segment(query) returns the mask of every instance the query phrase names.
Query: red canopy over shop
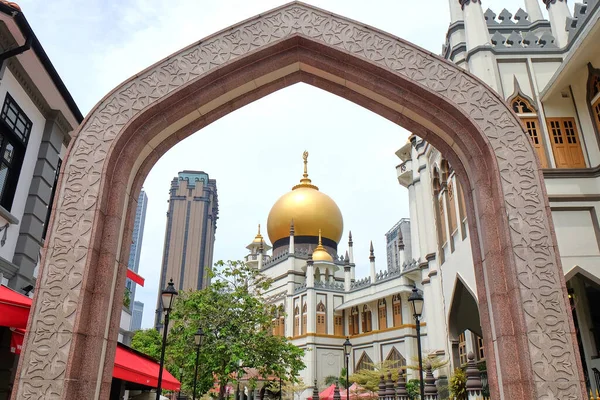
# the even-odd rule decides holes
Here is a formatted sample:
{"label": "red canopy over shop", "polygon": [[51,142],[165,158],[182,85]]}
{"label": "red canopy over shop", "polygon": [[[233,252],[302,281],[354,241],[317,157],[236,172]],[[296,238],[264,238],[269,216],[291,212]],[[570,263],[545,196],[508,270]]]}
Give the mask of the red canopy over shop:
{"label": "red canopy over shop", "polygon": [[[113,377],[122,380],[152,387],[156,387],[158,383],[159,363],[153,359],[118,342],[113,371]],[[163,369],[162,386],[165,390],[178,391],[180,388],[180,382],[175,378],[165,369]]]}
{"label": "red canopy over shop", "polygon": [[27,324],[30,309],[32,302],[30,298],[8,288],[4,286],[0,285],[0,326],[12,327],[14,328],[25,329]]}

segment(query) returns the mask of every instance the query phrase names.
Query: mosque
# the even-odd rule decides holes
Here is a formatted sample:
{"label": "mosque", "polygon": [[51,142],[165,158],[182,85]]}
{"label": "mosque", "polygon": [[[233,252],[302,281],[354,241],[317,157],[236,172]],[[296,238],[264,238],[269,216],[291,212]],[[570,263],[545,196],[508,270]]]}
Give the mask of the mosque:
{"label": "mosque", "polygon": [[[268,302],[276,306],[272,327],[274,334],[289,337],[296,346],[306,349],[305,358],[306,369],[302,373],[303,382],[312,383],[315,379],[321,383],[329,376],[339,376],[345,362],[342,345],[347,336],[351,337],[353,348],[349,363],[351,372],[364,368],[371,368],[372,364],[387,360],[397,366],[405,365],[416,353],[415,327],[407,300],[415,284],[421,285],[421,273],[417,264],[402,262],[403,267],[377,272],[372,245],[370,251],[370,276],[360,279],[356,278],[352,236],[350,232],[346,243],[341,243],[344,225],[342,214],[334,200],[312,183],[307,170],[308,153],[304,152],[304,173],[298,184],[275,202],[268,216],[267,229],[272,248],[259,231],[254,239],[246,248],[250,251],[244,260],[274,281],[266,295]],[[404,246],[400,240],[398,248],[400,260],[404,258]],[[422,329],[424,348],[427,348],[427,326]]]}

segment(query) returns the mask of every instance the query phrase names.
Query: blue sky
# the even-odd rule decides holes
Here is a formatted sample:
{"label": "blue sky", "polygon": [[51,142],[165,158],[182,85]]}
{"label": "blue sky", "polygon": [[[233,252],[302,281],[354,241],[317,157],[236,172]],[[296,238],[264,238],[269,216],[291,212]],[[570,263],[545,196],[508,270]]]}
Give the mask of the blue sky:
{"label": "blue sky", "polygon": [[[298,181],[302,172],[302,151],[310,151],[309,171],[314,183],[337,202],[344,217],[346,237],[349,228],[353,232],[358,277],[367,274],[369,241],[373,240],[378,269],[385,269],[385,232],[401,218],[408,217],[408,192],[397,183],[394,167],[400,162],[393,153],[405,143],[409,133],[395,125],[350,102],[304,84],[298,84],[273,94],[223,118],[175,146],[156,165],[147,178],[145,187],[149,200],[139,273],[146,278],[146,286],[137,290],[136,299],[145,303],[143,327],[150,327],[153,323],[165,229],[168,193],[171,179],[183,169],[203,170],[217,180],[220,210],[215,247],[215,259],[239,259],[245,255],[245,247],[255,235],[257,224],[265,225],[271,205]],[[112,88],[158,60],[212,33],[284,3],[272,0],[219,0],[120,0],[20,0],[19,4],[84,115]],[[319,0],[311,4],[376,27],[408,40],[435,53],[440,53],[449,21],[448,0],[408,1]],[[504,6],[514,14],[519,7],[524,7],[523,0],[484,0],[484,9],[490,6],[498,15]],[[339,250],[346,250],[344,239]]]}

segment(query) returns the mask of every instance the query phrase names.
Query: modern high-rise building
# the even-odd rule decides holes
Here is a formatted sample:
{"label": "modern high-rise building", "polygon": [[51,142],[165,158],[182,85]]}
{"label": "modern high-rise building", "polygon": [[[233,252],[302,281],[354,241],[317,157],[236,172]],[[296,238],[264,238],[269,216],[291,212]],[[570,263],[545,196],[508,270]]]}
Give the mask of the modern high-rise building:
{"label": "modern high-rise building", "polygon": [[143,303],[139,301],[135,301],[134,300],[133,305],[131,324],[131,331],[134,332],[141,329],[142,319],[143,315],[144,303]]}
{"label": "modern high-rise building", "polygon": [[[218,201],[216,180],[210,179],[207,173],[200,171],[181,171],[171,183],[169,206],[168,210],[163,258],[159,290],[163,289],[172,278],[177,290],[204,289],[209,283],[209,272],[213,262],[213,252],[216,228],[216,221],[218,217]],[[157,316],[155,325],[159,330],[162,325],[162,309],[159,292],[157,304]]]}
{"label": "modern high-rise building", "polygon": [[404,218],[399,221],[385,234],[386,238],[387,262],[388,271],[392,271],[403,267],[403,264],[411,260],[411,252],[410,221],[408,218]]}
{"label": "modern high-rise building", "polygon": [[[132,239],[128,264],[128,268],[136,273],[138,272],[144,229],[148,198],[143,189],[141,190],[138,199],[133,230]],[[126,287],[129,292],[130,300],[130,312],[135,301],[135,293],[137,284],[128,278],[126,282]]]}

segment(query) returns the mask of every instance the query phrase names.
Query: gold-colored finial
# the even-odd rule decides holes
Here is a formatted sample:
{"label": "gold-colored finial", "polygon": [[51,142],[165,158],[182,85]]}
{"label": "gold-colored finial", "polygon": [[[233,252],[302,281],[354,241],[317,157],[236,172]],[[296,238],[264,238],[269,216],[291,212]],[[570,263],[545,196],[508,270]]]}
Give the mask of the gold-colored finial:
{"label": "gold-colored finial", "polygon": [[319,240],[318,245],[321,246],[322,246],[322,242],[321,229],[319,229]]}
{"label": "gold-colored finial", "polygon": [[312,184],[311,180],[308,178],[308,174],[307,167],[309,153],[305,150],[303,153],[304,168],[303,177],[300,181],[300,184],[294,186],[292,189],[296,189],[302,187],[309,187],[318,190],[318,189],[319,188]]}
{"label": "gold-colored finial", "polygon": [[260,224],[258,224],[258,234],[256,235],[260,235],[261,234],[260,231]]}

